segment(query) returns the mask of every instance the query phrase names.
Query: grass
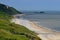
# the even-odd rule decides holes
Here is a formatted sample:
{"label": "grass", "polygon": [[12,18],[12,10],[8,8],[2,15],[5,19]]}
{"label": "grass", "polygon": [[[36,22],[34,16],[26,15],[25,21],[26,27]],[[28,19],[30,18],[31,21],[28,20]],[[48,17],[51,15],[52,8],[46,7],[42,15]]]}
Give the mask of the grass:
{"label": "grass", "polygon": [[12,16],[7,14],[8,13],[0,12],[0,40],[40,40],[36,35],[35,33],[24,27],[24,26],[13,23],[10,22],[11,18],[14,18]]}

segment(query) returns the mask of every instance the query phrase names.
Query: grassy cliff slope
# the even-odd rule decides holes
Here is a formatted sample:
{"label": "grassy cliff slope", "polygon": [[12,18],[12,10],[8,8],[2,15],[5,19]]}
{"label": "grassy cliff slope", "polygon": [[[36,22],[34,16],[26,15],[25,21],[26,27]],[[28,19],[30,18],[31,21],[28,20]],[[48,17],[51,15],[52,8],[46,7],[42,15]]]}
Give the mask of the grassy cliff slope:
{"label": "grassy cliff slope", "polygon": [[11,18],[12,18],[14,17],[10,15],[21,13],[22,12],[20,12],[13,8],[8,6],[8,7],[7,9],[6,5],[0,4],[0,40],[40,40],[36,35],[35,33],[31,31],[24,27],[24,26],[13,23],[10,22]]}

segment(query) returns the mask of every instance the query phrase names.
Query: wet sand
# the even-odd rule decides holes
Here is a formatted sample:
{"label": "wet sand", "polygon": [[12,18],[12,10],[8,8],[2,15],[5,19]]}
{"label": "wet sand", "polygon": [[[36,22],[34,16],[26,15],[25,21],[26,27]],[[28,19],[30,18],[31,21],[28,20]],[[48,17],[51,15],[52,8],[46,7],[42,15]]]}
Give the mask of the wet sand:
{"label": "wet sand", "polygon": [[20,19],[14,18],[16,19],[12,19],[12,22],[15,22],[17,24],[22,25],[29,29],[29,30],[33,31],[38,34],[37,36],[41,38],[43,40],[60,40],[60,32],[56,32],[52,30],[44,28],[40,26],[39,26],[35,23],[28,20]]}

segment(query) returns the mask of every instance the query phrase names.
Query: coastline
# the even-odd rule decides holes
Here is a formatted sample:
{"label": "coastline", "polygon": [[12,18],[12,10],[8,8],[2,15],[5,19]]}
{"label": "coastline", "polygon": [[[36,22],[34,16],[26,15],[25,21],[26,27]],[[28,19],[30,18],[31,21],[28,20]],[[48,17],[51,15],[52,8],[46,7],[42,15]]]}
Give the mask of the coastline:
{"label": "coastline", "polygon": [[15,18],[15,19],[12,20],[12,22],[15,22],[17,24],[22,25],[29,29],[29,30],[33,31],[38,34],[37,36],[41,38],[43,40],[51,40],[49,39],[54,40],[58,40],[59,39],[60,40],[60,34],[59,36],[60,32],[58,33],[54,31],[47,29],[44,28],[39,26],[33,22],[28,20],[20,19]]}
{"label": "coastline", "polygon": [[50,29],[46,27],[42,27],[42,26],[37,24],[37,23],[34,22],[29,20],[31,22],[36,26],[39,28],[41,28],[46,29],[43,31],[48,30],[48,32],[55,32],[60,33],[60,32],[52,29]]}

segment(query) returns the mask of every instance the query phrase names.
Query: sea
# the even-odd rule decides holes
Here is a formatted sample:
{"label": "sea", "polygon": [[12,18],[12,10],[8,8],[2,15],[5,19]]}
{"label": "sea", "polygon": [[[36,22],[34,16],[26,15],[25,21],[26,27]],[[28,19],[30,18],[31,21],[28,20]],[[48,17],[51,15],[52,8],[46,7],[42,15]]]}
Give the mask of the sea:
{"label": "sea", "polygon": [[46,28],[50,29],[54,31],[60,32],[60,12],[46,12],[42,13],[23,13],[26,14],[20,17],[23,19],[29,20],[34,22],[38,25],[43,27]]}

